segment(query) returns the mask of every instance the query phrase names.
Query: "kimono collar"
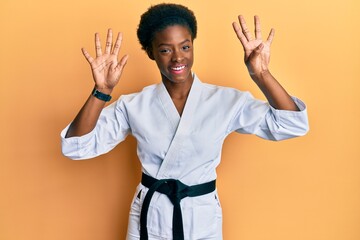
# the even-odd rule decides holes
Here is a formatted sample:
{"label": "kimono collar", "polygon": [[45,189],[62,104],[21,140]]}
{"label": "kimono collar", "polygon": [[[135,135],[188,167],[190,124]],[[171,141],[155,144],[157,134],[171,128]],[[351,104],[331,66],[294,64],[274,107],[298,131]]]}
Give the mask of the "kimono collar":
{"label": "kimono collar", "polygon": [[193,73],[193,82],[188,96],[185,105],[181,118],[167,90],[163,82],[159,83],[157,87],[157,94],[166,115],[168,119],[171,123],[175,131],[179,124],[182,119],[186,119],[190,117],[189,115],[194,115],[196,107],[199,103],[200,96],[201,91],[202,83],[196,75],[197,74]]}

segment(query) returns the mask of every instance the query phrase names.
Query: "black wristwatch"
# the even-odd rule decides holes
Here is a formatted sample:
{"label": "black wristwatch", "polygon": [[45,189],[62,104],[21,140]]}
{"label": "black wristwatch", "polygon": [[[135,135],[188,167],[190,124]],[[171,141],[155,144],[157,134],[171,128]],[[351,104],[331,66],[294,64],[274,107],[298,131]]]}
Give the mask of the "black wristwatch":
{"label": "black wristwatch", "polygon": [[95,88],[94,88],[92,92],[92,95],[97,98],[101,100],[106,102],[110,101],[112,97],[110,95],[106,94],[103,93],[99,91]]}

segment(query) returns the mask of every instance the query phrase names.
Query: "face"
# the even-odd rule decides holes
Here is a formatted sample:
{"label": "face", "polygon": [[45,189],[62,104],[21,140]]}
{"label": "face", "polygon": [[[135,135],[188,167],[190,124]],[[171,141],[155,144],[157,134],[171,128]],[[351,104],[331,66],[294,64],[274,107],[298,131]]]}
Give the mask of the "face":
{"label": "face", "polygon": [[148,53],[150,58],[156,61],[156,63],[161,73],[163,81],[169,81],[173,83],[179,83],[192,82],[192,77],[191,70],[193,63],[193,44],[191,34],[187,28],[179,25],[173,25],[175,26],[170,26],[161,31],[156,33],[153,40],[152,45],[152,50]]}

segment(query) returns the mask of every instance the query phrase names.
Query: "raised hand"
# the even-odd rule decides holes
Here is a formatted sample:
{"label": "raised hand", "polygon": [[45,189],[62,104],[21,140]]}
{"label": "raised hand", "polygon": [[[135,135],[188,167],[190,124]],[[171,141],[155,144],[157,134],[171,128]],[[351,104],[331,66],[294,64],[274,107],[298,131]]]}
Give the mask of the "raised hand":
{"label": "raised hand", "polygon": [[250,74],[252,78],[258,77],[263,73],[268,70],[270,59],[270,48],[275,32],[273,28],[271,30],[266,41],[263,41],[261,31],[260,20],[258,16],[254,16],[255,28],[255,37],[254,39],[246,24],[245,18],[241,15],[238,17],[240,25],[234,21],[233,26],[234,30],[244,49],[244,60]]}
{"label": "raised hand", "polygon": [[98,33],[95,34],[95,42],[96,58],[91,57],[91,55],[82,47],[82,51],[86,59],[89,63],[91,67],[93,76],[95,83],[95,87],[99,90],[105,93],[110,93],[117,84],[118,83],[124,67],[126,64],[128,59],[128,55],[124,55],[119,62],[118,57],[120,48],[122,43],[122,33],[118,33],[115,45],[113,45],[113,36],[112,31],[113,30],[109,29],[107,35],[106,43],[105,47],[105,51],[103,54],[101,46],[100,38]]}

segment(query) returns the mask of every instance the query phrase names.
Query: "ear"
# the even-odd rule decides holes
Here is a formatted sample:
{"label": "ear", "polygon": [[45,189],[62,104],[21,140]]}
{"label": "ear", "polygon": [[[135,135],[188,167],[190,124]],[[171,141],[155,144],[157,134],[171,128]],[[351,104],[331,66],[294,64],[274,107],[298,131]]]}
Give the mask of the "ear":
{"label": "ear", "polygon": [[147,50],[145,50],[148,56],[151,60],[155,60],[154,57],[153,52],[151,47],[147,48],[145,49]]}

